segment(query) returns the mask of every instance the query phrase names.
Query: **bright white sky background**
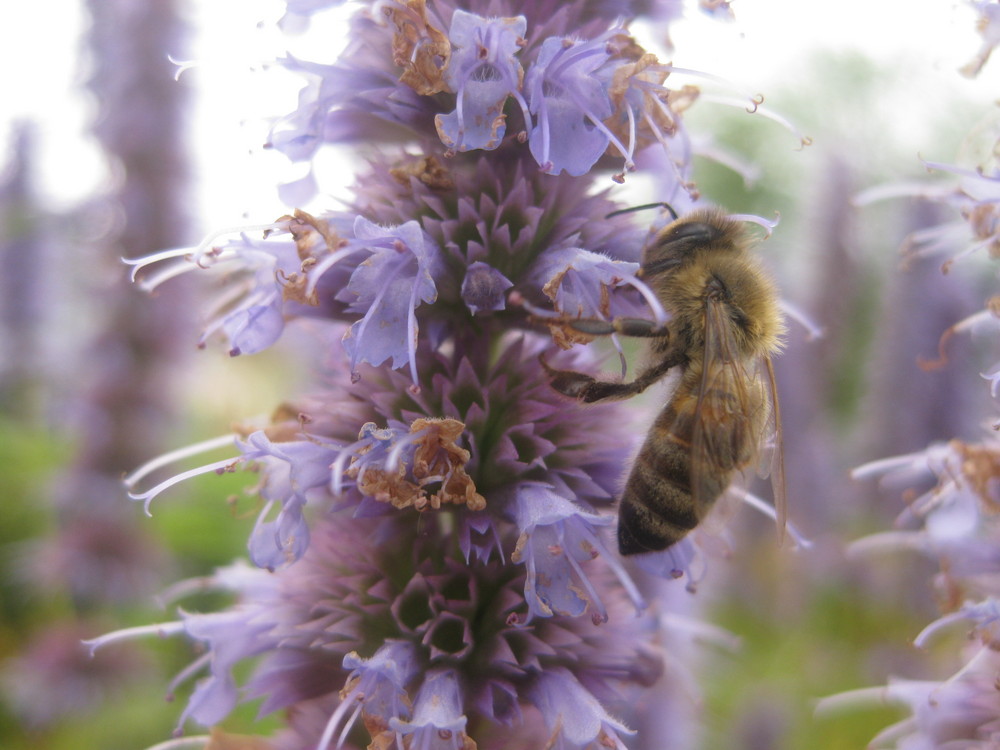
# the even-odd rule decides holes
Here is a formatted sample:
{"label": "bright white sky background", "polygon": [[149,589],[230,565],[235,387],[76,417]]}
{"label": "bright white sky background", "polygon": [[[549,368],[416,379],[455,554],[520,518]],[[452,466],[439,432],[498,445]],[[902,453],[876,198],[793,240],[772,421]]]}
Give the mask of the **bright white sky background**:
{"label": "bright white sky background", "polygon": [[[951,160],[955,154],[929,152],[921,141],[921,113],[932,111],[940,91],[980,98],[986,107],[1000,95],[1000,52],[976,81],[966,81],[955,71],[972,57],[981,42],[974,29],[975,13],[964,0],[735,0],[736,24],[724,24],[704,18],[695,9],[674,31],[676,65],[712,72],[753,91],[767,92],[770,87],[815,86],[802,75],[802,63],[812,51],[824,48],[861,50],[879,62],[905,64],[919,84],[893,96],[896,113],[912,108],[911,117],[895,118],[910,125],[900,138],[914,138],[913,150],[930,159]],[[274,184],[296,176],[282,156],[260,150],[270,116],[283,114],[293,107],[299,80],[281,71],[259,72],[265,62],[290,50],[309,59],[328,62],[335,57],[341,36],[334,17],[319,15],[306,37],[286,37],[274,27],[284,8],[280,0],[188,0],[189,17],[196,34],[188,49],[177,54],[199,64],[184,74],[197,89],[194,129],[198,151],[194,163],[200,209],[198,232],[239,223],[271,220],[286,210],[277,199]],[[100,187],[103,174],[100,157],[85,132],[94,104],[75,86],[83,77],[79,55],[86,14],[77,0],[49,0],[45,2],[7,2],[4,7],[5,37],[0,53],[0,145],[7,141],[10,120],[30,117],[41,124],[40,190],[55,208],[72,205]]]}

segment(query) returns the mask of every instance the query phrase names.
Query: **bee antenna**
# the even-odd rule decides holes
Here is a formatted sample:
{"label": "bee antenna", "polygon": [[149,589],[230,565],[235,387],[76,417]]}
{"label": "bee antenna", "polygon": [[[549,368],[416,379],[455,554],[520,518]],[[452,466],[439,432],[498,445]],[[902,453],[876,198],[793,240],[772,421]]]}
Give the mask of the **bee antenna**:
{"label": "bee antenna", "polygon": [[654,208],[665,208],[670,214],[673,220],[677,220],[679,216],[676,211],[669,203],[662,202],[645,204],[617,210],[606,214],[605,220],[615,216],[627,213]]}

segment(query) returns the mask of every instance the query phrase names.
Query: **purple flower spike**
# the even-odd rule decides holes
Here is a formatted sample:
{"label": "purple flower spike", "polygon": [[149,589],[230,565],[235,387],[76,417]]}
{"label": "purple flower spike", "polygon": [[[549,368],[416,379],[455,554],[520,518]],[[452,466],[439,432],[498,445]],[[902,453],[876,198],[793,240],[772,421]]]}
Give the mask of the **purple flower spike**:
{"label": "purple flower spike", "polygon": [[574,176],[584,175],[604,152],[612,137],[602,122],[612,114],[611,102],[604,85],[595,74],[610,58],[603,38],[585,43],[559,37],[544,40],[535,63],[527,74],[525,86],[530,111],[535,117],[535,123],[529,135],[530,151],[544,172],[555,174],[565,171]]}
{"label": "purple flower spike", "polygon": [[[631,37],[619,18],[649,16],[649,3],[591,0],[519,4],[392,0],[353,7],[343,54],[322,63],[287,56],[277,64],[307,80],[294,111],[274,123],[267,146],[310,169],[281,194],[309,198],[325,173],[317,155],[325,144],[354,144],[359,167],[352,196],[342,207],[310,213],[301,208],[266,225],[226,230],[190,250],[166,251],[136,262],[147,290],[188,269],[212,267],[224,288],[210,310],[207,334],[223,334],[233,355],[261,351],[305,317],[284,352],[298,371],[311,371],[308,397],[288,393],[270,421],[147,462],[125,479],[132,498],[146,503],[190,476],[252,470],[260,512],[248,543],[250,563],[176,585],[164,595],[170,601],[210,587],[235,595],[220,611],[113,634],[92,645],[143,635],[186,634],[204,649],[175,684],[201,677],[180,720],[217,724],[240,699],[259,700],[260,715],[278,714],[278,731],[260,741],[275,748],[413,750],[528,748],[620,750],[647,706],[661,704],[649,689],[672,678],[661,644],[672,602],[649,607],[624,566],[647,562],[661,575],[689,569],[696,537],[651,560],[623,561],[614,545],[615,505],[637,434],[620,403],[579,404],[552,385],[551,348],[596,338],[572,328],[571,318],[645,318],[664,326],[669,305],[637,275],[649,214],[628,213],[618,198],[597,184],[615,159],[673,178],[688,174],[689,140],[677,117],[694,95],[664,88],[669,71]],[[300,24],[338,0],[290,0],[285,24]],[[597,372],[599,355],[583,347],[558,357],[579,372]],[[195,457],[203,464],[162,480],[160,470]],[[635,747],[657,747],[671,742],[653,729]],[[650,198],[684,208],[668,190]]]}
{"label": "purple flower spike", "polygon": [[515,55],[524,41],[527,24],[525,17],[487,19],[457,8],[454,13],[449,37],[452,45],[452,57],[444,78],[456,96],[456,109],[448,115],[436,115],[435,124],[441,141],[451,149],[458,151],[477,149],[492,150],[498,146],[505,132],[504,104],[509,96],[515,96],[527,118],[527,105],[519,92],[524,72]]}
{"label": "purple flower spike", "polygon": [[356,366],[363,361],[376,366],[390,359],[393,369],[409,363],[414,384],[418,380],[415,359],[418,331],[415,309],[421,302],[432,303],[438,295],[433,277],[440,272],[439,249],[426,235],[415,220],[396,227],[381,227],[359,216],[354,225],[355,234],[371,255],[355,269],[346,288],[337,295],[337,299],[348,304],[348,312],[363,313],[362,319],[352,325],[344,337],[344,346],[350,356],[353,380],[360,380]]}

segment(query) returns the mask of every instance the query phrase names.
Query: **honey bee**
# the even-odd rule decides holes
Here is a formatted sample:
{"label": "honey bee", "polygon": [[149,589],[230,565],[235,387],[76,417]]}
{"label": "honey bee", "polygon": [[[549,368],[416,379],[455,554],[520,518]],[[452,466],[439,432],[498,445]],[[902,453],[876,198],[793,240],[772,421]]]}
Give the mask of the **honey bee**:
{"label": "honey bee", "polygon": [[635,396],[672,371],[678,372],[678,384],[652,425],[632,467],[619,504],[618,545],[623,555],[663,550],[676,543],[699,524],[736,475],[770,452],[770,471],[780,535],[785,519],[780,423],[771,357],[781,349],[783,329],[776,288],[750,250],[751,239],[743,223],[716,209],[700,209],[674,221],[656,233],[644,248],[639,277],[650,287],[671,317],[664,326],[639,318],[565,320],[562,324],[591,336],[618,334],[649,339],[650,363],[632,382],[603,382],[583,373],[554,369],[542,360],[554,390],[587,403]]}

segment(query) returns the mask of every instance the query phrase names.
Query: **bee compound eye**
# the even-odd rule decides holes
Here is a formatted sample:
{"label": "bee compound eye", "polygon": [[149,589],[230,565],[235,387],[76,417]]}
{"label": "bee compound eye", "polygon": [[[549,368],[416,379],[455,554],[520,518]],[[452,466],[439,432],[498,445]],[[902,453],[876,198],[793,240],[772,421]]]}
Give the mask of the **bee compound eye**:
{"label": "bee compound eye", "polygon": [[683,223],[669,231],[663,239],[664,244],[670,244],[683,242],[702,243],[712,242],[718,235],[718,230],[713,225],[702,222],[690,222],[688,223]]}

